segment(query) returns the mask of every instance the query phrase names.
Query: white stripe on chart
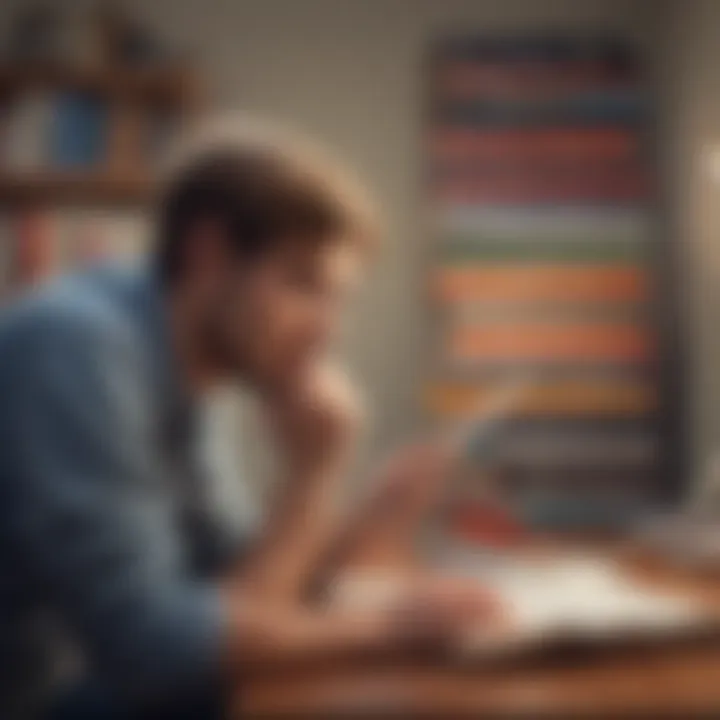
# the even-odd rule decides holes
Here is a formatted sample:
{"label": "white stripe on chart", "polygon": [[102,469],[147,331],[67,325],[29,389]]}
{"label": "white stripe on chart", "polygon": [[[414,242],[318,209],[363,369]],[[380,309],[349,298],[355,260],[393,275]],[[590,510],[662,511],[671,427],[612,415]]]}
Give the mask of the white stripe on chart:
{"label": "white stripe on chart", "polygon": [[547,208],[491,209],[457,205],[437,210],[435,223],[437,231],[445,235],[460,234],[484,235],[509,239],[523,239],[582,240],[623,241],[650,238],[653,234],[653,215],[647,211],[635,209],[594,209],[586,208],[564,209]]}

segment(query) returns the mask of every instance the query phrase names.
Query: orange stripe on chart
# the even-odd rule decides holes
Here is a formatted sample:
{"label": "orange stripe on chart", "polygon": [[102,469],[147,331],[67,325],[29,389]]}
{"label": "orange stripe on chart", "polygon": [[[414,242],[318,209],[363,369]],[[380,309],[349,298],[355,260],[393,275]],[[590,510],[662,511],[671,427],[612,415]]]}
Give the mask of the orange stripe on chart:
{"label": "orange stripe on chart", "polygon": [[647,329],[632,325],[602,325],[594,324],[572,325],[565,324],[547,325],[536,325],[487,326],[480,328],[474,327],[459,330],[450,338],[449,351],[453,360],[502,361],[526,360],[530,359],[542,362],[567,361],[643,362],[655,356],[655,345],[653,334]]}
{"label": "orange stripe on chart", "polygon": [[638,200],[647,197],[650,187],[649,179],[638,171],[621,173],[606,173],[605,176],[556,178],[550,177],[494,177],[453,180],[441,183],[437,189],[436,196],[440,201],[458,204],[492,204],[523,203],[583,200],[595,201],[604,200]]}
{"label": "orange stripe on chart", "polygon": [[[557,381],[529,387],[525,396],[520,398],[508,415],[510,417],[558,415],[565,416],[645,416],[657,410],[658,398],[656,389],[642,382],[597,382]],[[457,419],[467,419],[480,412],[483,404],[492,402],[493,397],[502,389],[497,385],[476,385],[449,384],[432,387],[428,390],[426,398],[429,409],[436,414]]]}
{"label": "orange stripe on chart", "polygon": [[448,268],[438,270],[435,278],[434,289],[439,298],[446,301],[531,302],[560,301],[599,302],[644,302],[650,297],[649,276],[646,271],[635,266],[577,266],[537,265],[530,267],[498,266],[484,265],[480,267]]}

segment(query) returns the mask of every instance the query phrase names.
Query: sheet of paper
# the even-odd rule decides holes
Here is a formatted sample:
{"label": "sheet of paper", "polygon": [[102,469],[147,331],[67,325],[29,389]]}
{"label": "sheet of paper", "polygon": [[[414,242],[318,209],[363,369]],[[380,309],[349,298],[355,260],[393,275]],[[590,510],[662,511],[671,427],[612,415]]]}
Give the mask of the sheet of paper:
{"label": "sheet of paper", "polygon": [[[666,594],[633,582],[612,560],[591,556],[571,556],[540,560],[488,557],[472,563],[467,562],[443,570],[450,575],[472,577],[481,585],[491,589],[501,598],[510,619],[511,631],[499,633],[486,626],[469,629],[461,650],[468,652],[497,651],[568,638],[600,641],[616,638],[670,635],[685,631],[707,622],[707,616],[700,606],[689,598]],[[362,574],[346,578],[339,588],[337,598],[344,604],[354,607],[390,603],[403,589],[392,575]]]}
{"label": "sheet of paper", "polygon": [[[689,629],[704,621],[705,615],[701,608],[689,598],[666,594],[633,581],[611,560],[588,556],[578,556],[541,561],[509,559],[479,567],[468,573],[482,584],[494,589],[507,607],[514,626],[514,634],[528,643],[564,638],[577,638],[591,640],[662,635]],[[467,646],[471,648],[475,642],[482,647],[485,630],[479,627],[476,633],[469,632]]]}

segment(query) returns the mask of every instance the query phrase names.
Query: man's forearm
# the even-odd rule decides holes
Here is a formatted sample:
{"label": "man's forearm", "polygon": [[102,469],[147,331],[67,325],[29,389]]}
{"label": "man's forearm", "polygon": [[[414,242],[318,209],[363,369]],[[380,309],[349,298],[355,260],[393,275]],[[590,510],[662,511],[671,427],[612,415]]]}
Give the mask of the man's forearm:
{"label": "man's forearm", "polygon": [[320,359],[285,387],[265,388],[263,399],[270,427],[277,443],[278,454],[285,476],[278,500],[271,509],[268,524],[256,550],[246,561],[242,576],[249,588],[266,597],[282,601],[297,602],[301,597],[320,560],[335,534],[335,513],[339,482],[352,457],[359,418],[359,405],[354,391],[346,376],[330,359]]}
{"label": "man's forearm", "polygon": [[456,581],[438,576],[401,582],[390,595],[372,602],[355,605],[332,603],[326,607],[316,609],[286,603],[274,604],[237,585],[229,587],[226,596],[227,603],[226,666],[235,671],[297,663],[307,663],[405,651],[421,647],[436,650],[452,646],[467,628],[498,616],[498,607],[495,599],[473,581]]}
{"label": "man's forearm", "polygon": [[349,612],[326,610],[313,610],[287,604],[271,604],[249,593],[244,597],[236,592],[228,596],[230,624],[226,645],[227,666],[235,670],[249,670],[303,662],[310,662],[359,656],[369,653],[388,652],[402,645],[398,628],[389,609]]}
{"label": "man's forearm", "polygon": [[337,465],[322,468],[302,470],[284,483],[277,501],[271,509],[267,525],[257,546],[250,556],[245,558],[238,574],[248,591],[272,601],[298,602],[301,598],[322,559],[327,556],[330,548],[338,534],[337,502],[336,498],[341,470]]}

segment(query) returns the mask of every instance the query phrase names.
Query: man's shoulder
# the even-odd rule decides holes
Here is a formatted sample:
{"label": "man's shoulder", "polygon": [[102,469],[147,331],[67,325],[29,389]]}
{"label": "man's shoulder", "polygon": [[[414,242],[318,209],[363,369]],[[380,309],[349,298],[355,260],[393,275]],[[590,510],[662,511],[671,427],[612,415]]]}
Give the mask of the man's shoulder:
{"label": "man's shoulder", "polygon": [[58,353],[82,351],[107,344],[118,345],[132,345],[138,341],[137,317],[131,310],[131,294],[137,279],[135,271],[112,268],[99,268],[94,270],[62,278],[38,289],[28,292],[5,307],[0,315],[0,354],[15,356],[32,351]]}

